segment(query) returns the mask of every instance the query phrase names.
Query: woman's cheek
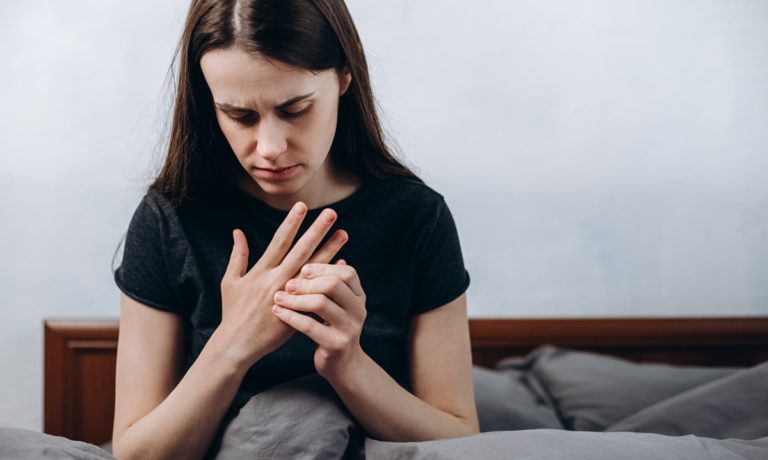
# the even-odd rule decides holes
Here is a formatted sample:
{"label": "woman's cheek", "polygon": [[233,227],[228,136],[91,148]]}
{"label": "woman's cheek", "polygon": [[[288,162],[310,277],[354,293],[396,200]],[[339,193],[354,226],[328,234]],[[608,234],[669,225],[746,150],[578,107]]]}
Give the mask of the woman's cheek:
{"label": "woman's cheek", "polygon": [[240,129],[239,127],[235,127],[235,128],[221,129],[230,146],[237,157],[241,164],[244,164],[249,152],[256,150],[253,144],[253,137],[249,135],[247,130]]}
{"label": "woman's cheek", "polygon": [[318,110],[315,114],[315,118],[312,124],[312,137],[315,148],[320,148],[325,152],[327,152],[331,145],[335,134],[337,122],[338,113],[335,107],[325,107],[323,111]]}

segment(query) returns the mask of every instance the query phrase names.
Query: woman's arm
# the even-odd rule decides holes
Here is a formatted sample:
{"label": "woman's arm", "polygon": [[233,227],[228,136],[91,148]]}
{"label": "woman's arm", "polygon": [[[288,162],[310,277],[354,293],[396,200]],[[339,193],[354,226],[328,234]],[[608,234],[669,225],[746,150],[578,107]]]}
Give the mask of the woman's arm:
{"label": "woman's arm", "polygon": [[183,360],[183,330],[181,316],[149,307],[122,294],[120,326],[117,360],[115,416],[113,430],[113,454],[120,459],[162,459],[177,458],[194,459],[203,457],[248,368],[227,353],[228,347],[215,332],[186,374],[181,378],[181,364]]}
{"label": "woman's arm", "polygon": [[[388,441],[419,441],[463,436],[479,432],[472,382],[471,356],[465,294],[444,306],[413,317],[410,327],[408,344],[413,394],[403,388],[359,347],[359,334],[365,314],[365,297],[356,274],[351,267],[325,265],[304,268],[302,279],[296,280],[276,302],[284,308],[275,310],[275,314],[288,324],[312,338],[318,345],[314,364],[332,386],[350,411],[372,437]],[[324,324],[292,310],[315,313],[325,320]]]}
{"label": "woman's arm", "polygon": [[374,438],[389,441],[421,441],[470,435],[479,432],[472,380],[470,346],[465,293],[455,300],[441,307],[416,316],[412,319],[408,343],[413,395],[400,386],[379,366],[369,357],[363,353],[357,363],[348,367],[347,373],[331,383],[350,411]]}

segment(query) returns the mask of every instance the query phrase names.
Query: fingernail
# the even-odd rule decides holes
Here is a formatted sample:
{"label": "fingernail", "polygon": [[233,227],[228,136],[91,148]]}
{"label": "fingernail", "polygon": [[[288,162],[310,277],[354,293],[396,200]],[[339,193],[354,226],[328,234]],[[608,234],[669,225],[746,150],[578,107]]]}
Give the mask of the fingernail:
{"label": "fingernail", "polygon": [[323,211],[323,213],[324,217],[323,217],[326,222],[332,222],[335,218],[334,214],[331,210],[327,209]]}
{"label": "fingernail", "polygon": [[299,202],[298,202],[294,205],[293,210],[294,214],[299,215],[303,214],[305,207],[304,209],[303,203]]}
{"label": "fingernail", "polygon": [[299,284],[298,280],[292,279],[286,283],[286,289],[291,292],[295,292],[298,288]]}
{"label": "fingernail", "polygon": [[285,293],[281,292],[277,292],[274,297],[274,300],[277,302],[283,302],[287,301],[287,296]]}

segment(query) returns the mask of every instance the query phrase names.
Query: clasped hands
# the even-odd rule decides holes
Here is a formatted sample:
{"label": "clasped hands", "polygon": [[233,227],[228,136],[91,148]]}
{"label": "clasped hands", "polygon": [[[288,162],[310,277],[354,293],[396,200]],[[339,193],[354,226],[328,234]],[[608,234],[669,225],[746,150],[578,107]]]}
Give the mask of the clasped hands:
{"label": "clasped hands", "polygon": [[[325,209],[291,249],[290,247],[307,212],[306,205],[301,202],[295,204],[276,232],[264,254],[247,273],[248,248],[245,236],[239,228],[233,231],[234,244],[231,258],[222,282],[222,324],[233,335],[242,337],[259,332],[269,343],[264,344],[265,351],[272,351],[281,345],[296,331],[302,332],[317,344],[314,361],[317,372],[327,379],[339,377],[363,355],[359,340],[366,314],[366,297],[355,269],[342,259],[331,265],[331,261],[348,239],[345,230],[337,230],[321,249],[315,250],[336,220],[336,213],[331,209]],[[271,306],[268,314],[279,321],[271,321],[264,313]],[[280,332],[279,322],[291,330]],[[242,322],[253,323],[251,328]]]}

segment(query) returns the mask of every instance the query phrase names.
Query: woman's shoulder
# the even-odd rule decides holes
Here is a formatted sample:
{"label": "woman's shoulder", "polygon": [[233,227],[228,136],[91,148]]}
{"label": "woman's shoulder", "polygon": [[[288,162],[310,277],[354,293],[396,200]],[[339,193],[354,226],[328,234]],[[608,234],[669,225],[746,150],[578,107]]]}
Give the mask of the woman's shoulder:
{"label": "woman's shoulder", "polygon": [[449,214],[443,195],[418,178],[400,177],[379,179],[369,186],[369,190],[360,202],[362,207],[368,211],[360,215],[370,216],[373,211],[376,220],[389,223],[387,225],[404,228],[413,226],[427,228],[431,228],[441,215]]}
{"label": "woman's shoulder", "polygon": [[138,207],[140,209],[145,209],[157,213],[162,213],[173,210],[174,206],[170,198],[159,191],[149,187],[144,193],[139,202]]}
{"label": "woman's shoulder", "polygon": [[162,233],[170,233],[174,228],[178,226],[179,216],[179,207],[174,204],[171,198],[157,190],[151,188],[146,190],[135,208],[131,221],[130,229],[135,230],[153,228]]}
{"label": "woman's shoulder", "polygon": [[202,196],[197,198],[186,197],[179,204],[172,196],[150,187],[145,192],[138,205],[138,210],[142,210],[166,219],[175,219],[184,214],[210,206],[211,198]]}

